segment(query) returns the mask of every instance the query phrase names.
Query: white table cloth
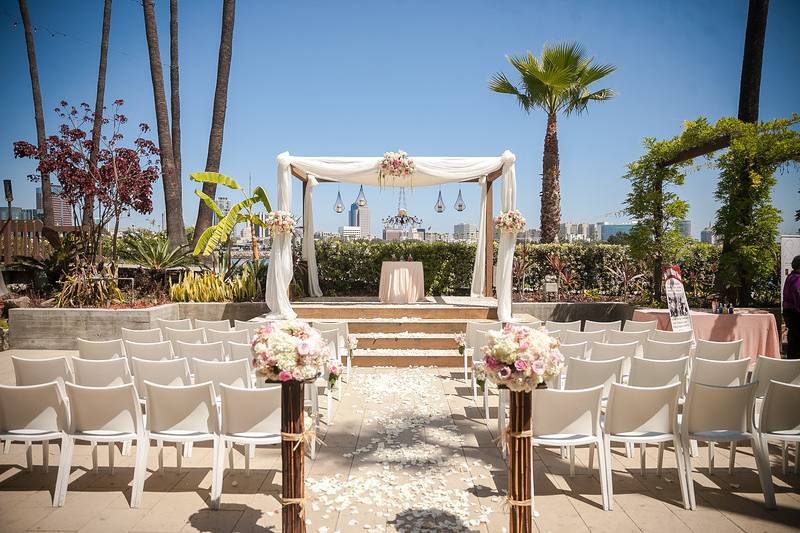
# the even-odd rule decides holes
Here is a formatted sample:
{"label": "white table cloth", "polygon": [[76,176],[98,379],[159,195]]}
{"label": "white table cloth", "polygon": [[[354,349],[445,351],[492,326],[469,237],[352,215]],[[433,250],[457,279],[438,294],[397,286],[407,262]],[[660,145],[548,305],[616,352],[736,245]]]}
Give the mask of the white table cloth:
{"label": "white table cloth", "polygon": [[398,304],[413,303],[423,299],[425,295],[423,266],[421,262],[405,261],[386,261],[382,263],[379,291],[379,302]]}

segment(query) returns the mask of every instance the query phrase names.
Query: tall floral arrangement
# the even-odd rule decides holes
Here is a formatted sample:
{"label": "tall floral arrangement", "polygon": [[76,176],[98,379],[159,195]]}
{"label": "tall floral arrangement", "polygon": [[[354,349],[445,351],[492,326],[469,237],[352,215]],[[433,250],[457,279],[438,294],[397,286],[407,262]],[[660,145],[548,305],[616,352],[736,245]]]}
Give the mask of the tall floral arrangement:
{"label": "tall floral arrangement", "polygon": [[333,364],[330,360],[328,344],[322,337],[318,331],[305,322],[297,320],[290,320],[267,324],[257,329],[252,343],[253,365],[257,372],[268,381],[306,381],[314,379],[323,373],[327,364],[329,372],[339,375],[338,369],[332,369]]}
{"label": "tall floral arrangement", "polygon": [[407,153],[402,150],[397,152],[386,152],[379,164],[379,177],[382,184],[385,183],[386,177],[399,178],[409,178],[416,172],[416,167],[413,159],[409,158]]}
{"label": "tall floral arrangement", "polygon": [[296,225],[296,221],[290,212],[278,210],[279,211],[273,211],[267,215],[265,222],[266,225],[269,229],[271,235],[282,233],[285,234],[292,233]]}
{"label": "tall floral arrangement", "polygon": [[484,360],[476,363],[476,370],[482,378],[484,376],[497,385],[504,386],[513,391],[531,391],[538,385],[560,374],[565,359],[558,349],[558,341],[541,330],[507,324],[502,331],[489,331],[488,344],[483,348]]}
{"label": "tall floral arrangement", "polygon": [[494,220],[495,225],[501,232],[508,233],[517,233],[525,228],[527,222],[519,210],[508,210],[510,211],[501,212]]}

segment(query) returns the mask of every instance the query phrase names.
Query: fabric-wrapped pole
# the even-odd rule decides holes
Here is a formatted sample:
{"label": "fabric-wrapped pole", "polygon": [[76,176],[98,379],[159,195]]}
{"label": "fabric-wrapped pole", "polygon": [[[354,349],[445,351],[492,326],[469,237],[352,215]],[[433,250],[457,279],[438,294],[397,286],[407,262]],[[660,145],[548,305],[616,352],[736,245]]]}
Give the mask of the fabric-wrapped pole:
{"label": "fabric-wrapped pole", "polygon": [[313,190],[319,183],[315,176],[309,174],[306,184],[304,197],[303,243],[303,258],[307,261],[308,277],[308,295],[312,297],[319,297],[323,295],[319,285],[318,271],[314,239],[313,206],[312,196]]}
{"label": "fabric-wrapped pole", "polygon": [[[298,315],[293,311],[288,295],[288,289],[293,276],[293,265],[291,245],[292,235],[283,233],[272,234],[272,244],[265,291],[265,300],[270,310],[267,318],[278,319],[293,319]],[[277,156],[278,168],[277,174],[278,210],[291,212],[291,175],[290,168],[292,158],[288,152],[283,152]]]}
{"label": "fabric-wrapped pole", "polygon": [[483,297],[486,280],[485,281],[486,253],[486,212],[487,190],[487,178],[485,175],[480,178],[479,182],[481,194],[480,201],[480,220],[478,226],[478,232],[475,259],[473,269],[473,273],[471,289],[471,297],[476,298]]}
{"label": "fabric-wrapped pole", "polygon": [[[512,302],[513,260],[516,242],[516,234],[509,232],[501,232],[499,242],[498,257],[495,272],[498,307],[497,311],[499,320],[503,322],[512,322]],[[501,205],[504,212],[516,209],[516,193],[515,156],[509,151],[505,151],[503,155],[503,168],[504,172],[502,180]]]}

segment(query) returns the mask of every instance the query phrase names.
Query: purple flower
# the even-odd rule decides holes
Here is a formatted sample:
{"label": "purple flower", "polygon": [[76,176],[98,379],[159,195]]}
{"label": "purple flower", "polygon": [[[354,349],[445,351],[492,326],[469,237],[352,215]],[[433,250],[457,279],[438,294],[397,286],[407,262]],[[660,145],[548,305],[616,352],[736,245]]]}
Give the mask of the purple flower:
{"label": "purple flower", "polygon": [[506,366],[503,366],[498,372],[498,376],[502,379],[507,379],[511,376],[512,372],[510,367]]}
{"label": "purple flower", "polygon": [[484,360],[485,363],[488,368],[495,368],[498,366],[498,362],[496,358],[492,356],[486,356]]}

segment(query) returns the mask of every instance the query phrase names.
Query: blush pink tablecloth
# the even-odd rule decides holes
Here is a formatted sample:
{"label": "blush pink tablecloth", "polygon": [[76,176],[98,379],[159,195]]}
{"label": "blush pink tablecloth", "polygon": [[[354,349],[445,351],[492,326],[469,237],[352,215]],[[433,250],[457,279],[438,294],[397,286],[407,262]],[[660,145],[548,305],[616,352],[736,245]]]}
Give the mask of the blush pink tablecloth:
{"label": "blush pink tablecloth", "polygon": [[396,304],[407,303],[413,303],[425,297],[423,266],[421,262],[399,261],[387,261],[382,263],[379,291],[379,302]]}
{"label": "blush pink tablecloth", "polygon": [[[770,313],[753,313],[715,314],[707,312],[690,311],[695,339],[718,341],[728,341],[742,338],[743,342],[741,355],[755,359],[759,355],[780,358],[780,345],[775,317]],[[657,328],[663,330],[671,330],[670,320],[668,310],[653,309],[634,310],[633,319],[639,321],[658,320]]]}

